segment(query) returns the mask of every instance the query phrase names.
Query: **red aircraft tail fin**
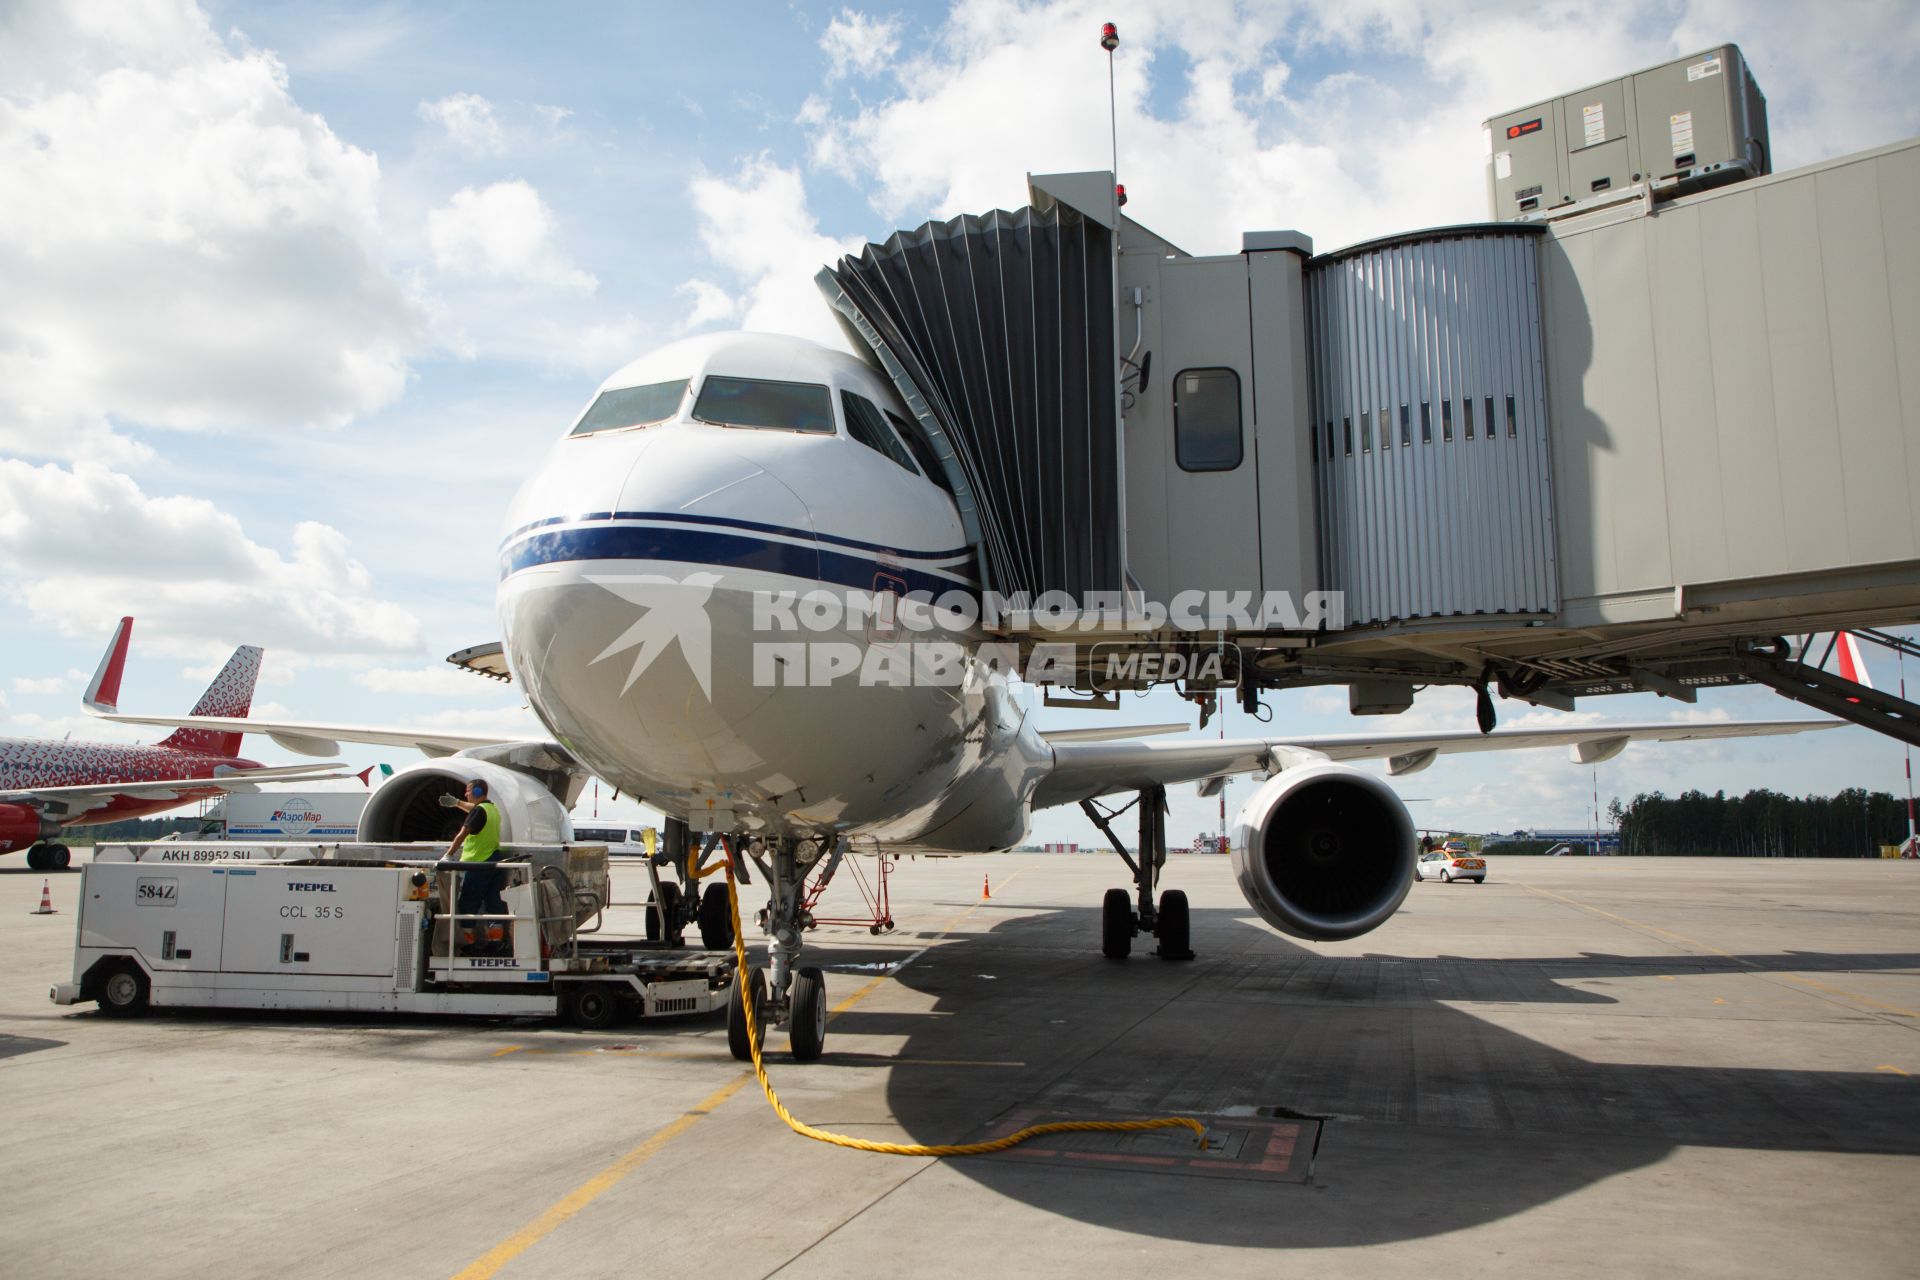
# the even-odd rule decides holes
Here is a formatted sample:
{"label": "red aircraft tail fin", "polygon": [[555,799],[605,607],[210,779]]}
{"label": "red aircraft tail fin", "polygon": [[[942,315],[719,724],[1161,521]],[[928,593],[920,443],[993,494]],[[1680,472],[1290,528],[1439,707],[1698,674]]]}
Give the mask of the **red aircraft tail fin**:
{"label": "red aircraft tail fin", "polygon": [[1861,653],[1857,638],[1850,632],[1842,631],[1837,634],[1837,650],[1839,672],[1843,677],[1870,689],[1874,687]]}
{"label": "red aircraft tail fin", "polygon": [[[243,717],[249,712],[263,652],[258,646],[240,646],[189,713],[196,716]],[[233,757],[238,755],[243,733],[206,729],[182,728],[158,744],[167,748]]]}
{"label": "red aircraft tail fin", "polygon": [[122,617],[85,694],[85,701],[88,706],[110,711],[116,709],[124,667],[128,652],[133,621],[132,617]]}

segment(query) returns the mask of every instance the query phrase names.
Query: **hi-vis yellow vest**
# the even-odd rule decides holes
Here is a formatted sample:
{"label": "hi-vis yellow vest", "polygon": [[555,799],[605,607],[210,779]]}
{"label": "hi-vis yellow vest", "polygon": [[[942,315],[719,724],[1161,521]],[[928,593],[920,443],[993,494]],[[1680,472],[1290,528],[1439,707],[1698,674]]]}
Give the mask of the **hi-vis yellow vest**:
{"label": "hi-vis yellow vest", "polygon": [[491,801],[482,801],[476,807],[484,816],[484,824],[480,832],[466,836],[462,846],[461,860],[474,862],[487,861],[500,846],[501,818],[498,808]]}

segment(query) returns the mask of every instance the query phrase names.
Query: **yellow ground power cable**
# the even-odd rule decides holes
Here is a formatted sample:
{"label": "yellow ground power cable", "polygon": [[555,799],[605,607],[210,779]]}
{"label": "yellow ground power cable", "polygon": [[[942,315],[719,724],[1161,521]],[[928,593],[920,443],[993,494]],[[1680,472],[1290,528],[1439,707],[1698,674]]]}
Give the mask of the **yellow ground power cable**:
{"label": "yellow ground power cable", "polygon": [[1131,1121],[1061,1121],[1034,1125],[997,1139],[963,1144],[926,1145],[870,1141],[818,1129],[795,1118],[779,1098],[764,1067],[758,1017],[754,1006],[739,906],[731,841],[723,864],[734,925],[735,979],[743,1006],[754,1071],[770,1105],[788,1127],[801,1136],[845,1148],[883,1154],[922,1157],[942,1157],[986,1154],[1006,1150],[1036,1137],[1061,1132],[1134,1132],[1180,1127],[1192,1130],[1199,1145],[1205,1145],[1206,1126],[1196,1118],[1177,1116]]}

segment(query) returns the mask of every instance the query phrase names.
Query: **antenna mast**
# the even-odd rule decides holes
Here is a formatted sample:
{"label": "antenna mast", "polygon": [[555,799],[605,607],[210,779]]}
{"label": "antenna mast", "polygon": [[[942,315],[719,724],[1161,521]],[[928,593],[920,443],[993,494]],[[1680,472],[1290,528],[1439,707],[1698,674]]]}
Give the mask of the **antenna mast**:
{"label": "antenna mast", "polygon": [[1106,21],[1103,25],[1100,43],[1103,49],[1107,51],[1109,59],[1109,100],[1111,161],[1115,184],[1112,195],[1112,217],[1116,238],[1118,234],[1119,222],[1118,209],[1126,203],[1125,185],[1119,183],[1117,156],[1117,100],[1115,86],[1114,52],[1119,43],[1116,23]]}

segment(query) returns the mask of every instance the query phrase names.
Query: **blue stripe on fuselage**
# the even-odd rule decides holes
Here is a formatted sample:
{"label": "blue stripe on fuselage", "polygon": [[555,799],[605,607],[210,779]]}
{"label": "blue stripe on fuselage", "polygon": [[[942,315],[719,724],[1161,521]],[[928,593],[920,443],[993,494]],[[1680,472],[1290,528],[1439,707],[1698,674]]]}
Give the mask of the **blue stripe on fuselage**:
{"label": "blue stripe on fuselage", "polygon": [[969,590],[972,582],[945,577],[914,567],[886,563],[874,557],[702,529],[623,525],[582,527],[535,534],[509,546],[501,555],[501,578],[538,565],[586,561],[653,561],[700,565],[723,569],[746,569],[863,590],[873,590],[878,576],[904,582],[907,593],[925,591],[936,597],[949,590]]}
{"label": "blue stripe on fuselage", "polygon": [[507,535],[508,542],[538,528],[565,523],[583,523],[605,520],[637,520],[705,526],[772,534],[865,551],[880,552],[903,559],[932,562],[970,556],[970,549],[966,546],[942,551],[911,551],[842,536],[729,517],[673,512],[616,511],[612,512],[593,512],[572,516],[554,516],[524,525]]}

